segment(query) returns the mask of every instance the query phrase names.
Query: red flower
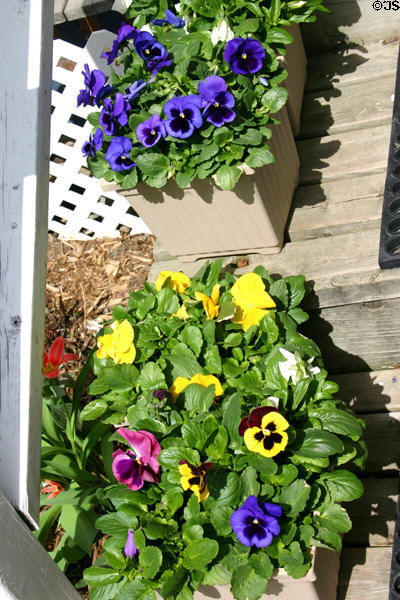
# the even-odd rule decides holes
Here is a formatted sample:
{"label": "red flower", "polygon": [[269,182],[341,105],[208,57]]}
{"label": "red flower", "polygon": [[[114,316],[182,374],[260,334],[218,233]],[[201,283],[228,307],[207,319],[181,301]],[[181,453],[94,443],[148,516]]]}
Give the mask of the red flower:
{"label": "red flower", "polygon": [[63,488],[60,483],[45,479],[45,483],[49,485],[42,488],[42,492],[45,493],[50,493],[49,497],[48,495],[48,500],[50,500],[56,497],[63,489]]}
{"label": "red flower", "polygon": [[78,360],[79,358],[76,354],[70,353],[64,354],[64,340],[62,336],[58,336],[51,345],[48,353],[44,350],[43,367],[43,372],[45,377],[50,378],[56,378],[59,374],[59,367],[64,363],[70,361]]}

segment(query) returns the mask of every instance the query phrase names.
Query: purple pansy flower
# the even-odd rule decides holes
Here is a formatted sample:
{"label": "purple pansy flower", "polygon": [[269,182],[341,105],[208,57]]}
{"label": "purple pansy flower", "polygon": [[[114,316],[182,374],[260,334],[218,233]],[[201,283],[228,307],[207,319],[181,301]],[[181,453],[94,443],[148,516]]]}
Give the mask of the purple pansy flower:
{"label": "purple pansy flower", "polygon": [[230,520],[231,526],[239,541],[243,544],[249,546],[265,547],[270,545],[274,536],[279,535],[280,531],[280,527],[277,518],[282,515],[282,509],[280,505],[272,503],[259,503],[256,496],[252,495],[247,498],[243,505],[232,514]]}
{"label": "purple pansy flower", "polygon": [[151,60],[160,60],[164,56],[165,52],[165,48],[161,43],[157,42],[153,35],[145,31],[140,31],[136,36],[134,41],[135,49],[138,55],[147,62]]}
{"label": "purple pansy flower", "polygon": [[77,97],[77,106],[81,105],[86,106],[90,103],[92,97],[96,97],[99,92],[104,88],[106,80],[106,76],[101,70],[95,69],[91,72],[87,63],[84,66],[84,71],[81,71],[84,77],[84,81],[85,89],[81,89]]}
{"label": "purple pansy flower", "polygon": [[163,67],[165,67],[171,65],[172,61],[172,59],[168,58],[170,52],[166,51],[165,51],[164,55],[160,58],[155,58],[147,62],[146,69],[148,71],[152,71],[153,75],[157,74],[159,70]]}
{"label": "purple pansy flower", "polygon": [[221,127],[224,123],[233,121],[236,115],[232,108],[236,104],[233,95],[227,91],[227,85],[223,78],[218,76],[213,75],[206,78],[204,82],[200,81],[198,85],[198,91],[203,101],[205,108],[203,112],[203,117],[217,127]]}
{"label": "purple pansy flower", "polygon": [[116,121],[122,126],[127,125],[128,121],[127,111],[131,109],[131,106],[122,93],[117,92],[114,103],[113,103],[111,99],[105,99],[103,108],[100,115],[99,123],[104,129],[105,135],[114,135],[116,128]]}
{"label": "purple pansy flower", "polygon": [[152,22],[153,25],[158,26],[162,26],[165,24],[171,25],[176,28],[183,28],[185,25],[185,21],[176,15],[170,10],[166,8],[165,15],[165,19],[154,19]]}
{"label": "purple pansy flower", "polygon": [[84,143],[82,147],[82,152],[84,156],[88,156],[90,154],[94,159],[95,155],[95,151],[101,149],[103,141],[103,131],[98,127],[94,135],[90,134],[89,136],[89,140]]}
{"label": "purple pansy flower", "polygon": [[167,390],[163,388],[160,388],[153,391],[153,397],[156,398],[161,401],[162,400],[166,399],[168,396],[168,392]]}
{"label": "purple pansy flower", "polygon": [[154,483],[158,482],[160,467],[157,457],[161,450],[160,444],[152,433],[142,430],[134,431],[123,428],[119,428],[118,432],[131,446],[134,450],[128,450],[125,452],[118,450],[113,453],[113,460],[112,467],[113,473],[118,482],[129,487],[133,491],[139,490],[143,487],[144,481]]}
{"label": "purple pansy flower", "polygon": [[142,78],[138,80],[133,82],[125,91],[125,99],[129,102],[130,102],[135,98],[138,96],[139,92],[147,86],[149,82],[145,82]]}
{"label": "purple pansy flower", "polygon": [[126,23],[122,23],[122,24],[118,31],[117,36],[113,43],[111,51],[102,52],[101,56],[107,59],[107,64],[110,65],[115,59],[117,57],[120,44],[130,39],[134,39],[137,34],[138,30],[130,25]]}
{"label": "purple pansy flower", "polygon": [[129,529],[128,532],[127,539],[124,548],[123,553],[125,557],[128,557],[133,558],[138,556],[139,552],[139,550],[134,543],[133,537],[134,533],[133,530]]}
{"label": "purple pansy flower", "polygon": [[111,168],[115,171],[120,171],[127,170],[136,165],[130,158],[130,152],[133,146],[132,141],[128,138],[121,136],[113,138],[110,144],[105,155],[105,159],[109,162]]}
{"label": "purple pansy flower", "polygon": [[139,124],[136,129],[136,134],[139,141],[146,147],[151,147],[158,143],[158,141],[166,136],[166,132],[164,124],[158,114],[154,114],[153,116],[148,119],[144,122]]}
{"label": "purple pansy flower", "polygon": [[193,133],[195,129],[201,127],[203,120],[200,109],[202,105],[202,100],[199,96],[193,95],[179,97],[174,97],[167,101],[163,109],[167,117],[165,125],[168,134],[175,137],[184,139],[190,137]]}
{"label": "purple pansy flower", "polygon": [[246,75],[258,72],[262,67],[262,62],[266,55],[265,51],[260,42],[254,39],[248,38],[242,38],[238,37],[231,40],[226,44],[224,55],[224,59],[228,62],[232,71],[236,74],[242,74]]}

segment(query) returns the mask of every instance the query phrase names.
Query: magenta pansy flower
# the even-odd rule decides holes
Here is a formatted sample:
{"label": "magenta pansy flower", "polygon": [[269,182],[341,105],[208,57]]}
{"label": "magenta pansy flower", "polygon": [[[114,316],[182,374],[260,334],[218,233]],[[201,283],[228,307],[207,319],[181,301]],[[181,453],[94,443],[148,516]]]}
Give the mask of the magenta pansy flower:
{"label": "magenta pansy flower", "polygon": [[152,433],[142,430],[134,431],[123,428],[119,428],[118,433],[133,447],[125,452],[119,449],[113,453],[113,460],[112,467],[113,473],[118,482],[129,487],[133,491],[141,489],[145,481],[153,483],[157,483],[159,478],[160,466],[158,462],[157,457],[161,450],[160,444]]}

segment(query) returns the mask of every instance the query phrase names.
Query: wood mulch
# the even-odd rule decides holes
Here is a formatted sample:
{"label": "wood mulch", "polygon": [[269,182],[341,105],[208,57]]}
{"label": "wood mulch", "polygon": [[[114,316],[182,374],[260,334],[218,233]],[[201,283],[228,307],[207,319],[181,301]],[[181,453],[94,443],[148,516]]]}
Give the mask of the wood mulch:
{"label": "wood mulch", "polygon": [[[156,237],[146,234],[132,235],[124,234],[119,238],[104,238],[85,241],[63,240],[51,234],[48,239],[46,295],[46,312],[45,347],[47,348],[57,336],[63,336],[66,341],[66,351],[78,354],[83,362],[86,356],[95,343],[96,334],[104,322],[110,319],[113,307],[118,304],[126,305],[130,292],[139,289],[148,276],[149,269],[153,261],[153,247]],[[74,364],[75,369],[83,364]]]}

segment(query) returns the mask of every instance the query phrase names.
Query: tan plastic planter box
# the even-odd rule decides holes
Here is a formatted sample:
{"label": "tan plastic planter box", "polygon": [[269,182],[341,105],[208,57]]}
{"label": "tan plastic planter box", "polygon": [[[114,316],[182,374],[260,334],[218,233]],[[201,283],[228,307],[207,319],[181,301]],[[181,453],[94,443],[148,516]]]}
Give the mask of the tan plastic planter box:
{"label": "tan plastic planter box", "polygon": [[[276,575],[269,580],[266,588],[266,592],[260,600],[336,600],[336,594],[338,579],[339,564],[340,564],[339,554],[331,550],[324,548],[317,548],[312,567],[309,572],[305,577],[298,579],[294,579],[288,576],[284,570],[280,569]],[[194,595],[194,600],[233,600],[233,596],[230,592],[230,586],[200,586]],[[161,596],[156,596],[161,600]]]}
{"label": "tan plastic planter box", "polygon": [[304,92],[304,88],[307,75],[307,62],[300,27],[297,23],[287,28],[294,39],[293,43],[288,46],[286,55],[283,62],[288,71],[288,76],[283,85],[287,88],[289,95],[286,106],[293,134],[296,138],[300,131],[301,111]]}
{"label": "tan plastic planter box", "polygon": [[188,261],[203,257],[257,253],[270,254],[279,252],[282,246],[284,229],[292,199],[298,180],[299,159],[285,107],[277,116],[282,123],[272,127],[272,137],[269,144],[275,158],[275,163],[254,170],[248,169],[248,174],[244,174],[233,191],[223,191],[216,187],[212,179],[196,180],[185,190],[179,189],[175,182],[171,181],[161,190],[151,188],[145,184],[141,184],[135,189],[126,191],[104,181],[104,190],[116,189],[125,197],[170,254],[184,261]]}

